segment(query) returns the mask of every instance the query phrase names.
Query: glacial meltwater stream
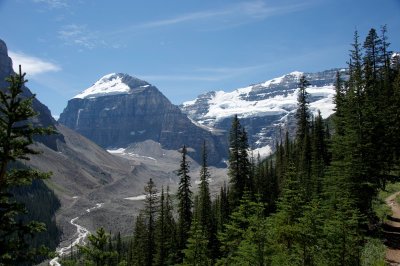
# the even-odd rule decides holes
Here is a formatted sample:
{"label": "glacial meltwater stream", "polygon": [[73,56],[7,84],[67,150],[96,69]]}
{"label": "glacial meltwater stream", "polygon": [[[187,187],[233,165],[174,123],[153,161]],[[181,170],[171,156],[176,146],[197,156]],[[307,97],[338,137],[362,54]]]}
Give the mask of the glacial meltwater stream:
{"label": "glacial meltwater stream", "polygon": [[[76,236],[71,244],[67,246],[63,247],[59,247],[56,252],[58,256],[52,259],[49,264],[52,266],[61,266],[60,262],[59,264],[59,259],[63,256],[64,256],[70,253],[72,248],[77,245],[84,245],[86,244],[85,240],[88,235],[90,231],[84,227],[76,223],[76,221],[81,217],[76,217],[70,220],[70,224],[76,227],[76,232],[74,236],[75,237]],[[101,208],[104,203],[97,203],[94,207],[87,209],[85,214],[90,212],[96,209]]]}

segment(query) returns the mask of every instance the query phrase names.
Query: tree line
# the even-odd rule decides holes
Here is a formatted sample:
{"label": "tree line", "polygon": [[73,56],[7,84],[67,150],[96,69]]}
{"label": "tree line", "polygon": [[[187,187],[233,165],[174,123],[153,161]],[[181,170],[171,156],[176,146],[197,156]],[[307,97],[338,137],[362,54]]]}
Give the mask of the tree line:
{"label": "tree line", "polygon": [[[378,32],[372,28],[361,45],[357,31],[354,37],[348,65],[348,80],[343,80],[341,71],[337,72],[335,88],[335,114],[327,120],[322,119],[321,114],[312,115],[309,108],[308,82],[305,76],[300,77],[296,114],[296,132],[292,137],[287,130],[277,142],[275,153],[266,159],[250,158],[246,131],[237,116],[233,118],[229,138],[229,164],[228,169],[229,183],[220,188],[220,193],[211,197],[209,185],[210,173],[208,169],[206,143],[203,145],[199,187],[197,195],[192,193],[190,172],[185,145],[181,151],[181,159],[178,173],[180,180],[177,194],[172,196],[168,188],[162,187],[159,194],[151,178],[145,188],[146,196],[144,209],[136,218],[133,236],[125,239],[105,234],[102,229],[92,236],[89,246],[79,248],[80,255],[66,262],[71,264],[84,262],[95,265],[354,265],[384,265],[384,247],[382,243],[382,232],[372,202],[388,182],[398,181],[400,176],[400,68],[399,57],[390,52],[386,26]],[[110,245],[96,246],[102,237]],[[102,254],[100,258],[92,254]]]}
{"label": "tree line", "polygon": [[[172,195],[168,187],[162,187],[160,192],[151,178],[145,187],[146,198],[143,209],[135,219],[133,236],[112,235],[101,228],[88,237],[88,245],[79,247],[62,260],[62,265],[307,265],[384,265],[384,251],[379,221],[372,204],[377,194],[389,182],[399,181],[400,174],[400,60],[390,52],[386,27],[382,27],[379,33],[372,28],[361,45],[357,31],[355,32],[348,65],[348,80],[343,80],[340,72],[337,73],[335,102],[336,106],[335,115],[324,121],[320,114],[312,115],[309,108],[308,82],[305,76],[300,78],[296,114],[296,132],[292,137],[287,130],[277,142],[275,153],[264,160],[250,157],[247,134],[238,117],[234,116],[229,134],[229,183],[222,186],[216,195],[211,196],[209,182],[211,177],[207,161],[207,144],[203,143],[199,190],[197,194],[192,193],[190,168],[185,145],[182,150],[178,173],[180,180],[177,193]],[[32,109],[32,98],[25,99],[20,96],[25,80],[21,72],[9,78],[9,88],[0,91],[0,265],[30,265],[36,259],[49,253],[44,247],[35,248],[29,242],[36,233],[45,230],[44,224],[28,219],[19,219],[25,211],[24,205],[17,201],[13,188],[50,176],[35,170],[15,167],[14,163],[38,152],[31,147],[34,135],[49,134],[54,130],[31,126],[28,120],[37,114]]]}
{"label": "tree line", "polygon": [[[24,85],[27,81],[19,66],[19,74],[12,75],[5,80],[9,83],[9,87],[0,89],[0,265],[31,265],[39,262],[48,257],[53,249],[57,246],[60,233],[54,220],[54,214],[60,204],[54,193],[47,188],[41,180],[49,177],[51,173],[45,173],[24,166],[22,162],[28,160],[30,156],[40,153],[32,147],[34,137],[51,134],[55,132],[53,128],[45,128],[33,124],[32,120],[37,114],[32,105],[35,95],[28,98],[23,96]],[[39,209],[35,204],[41,204]]]}

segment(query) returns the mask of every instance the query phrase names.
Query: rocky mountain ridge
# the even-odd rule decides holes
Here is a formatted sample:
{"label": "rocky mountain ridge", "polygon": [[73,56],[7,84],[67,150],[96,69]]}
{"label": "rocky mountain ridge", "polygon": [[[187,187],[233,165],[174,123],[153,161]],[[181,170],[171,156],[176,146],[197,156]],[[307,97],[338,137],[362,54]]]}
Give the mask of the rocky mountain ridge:
{"label": "rocky mountain ridge", "polygon": [[335,93],[334,86],[337,70],[341,73],[343,79],[347,78],[347,69],[333,69],[315,73],[305,73],[297,71],[260,83],[237,89],[231,92],[217,91],[213,91],[200,95],[194,100],[183,103],[180,107],[182,111],[198,124],[225,131],[229,130],[232,116],[237,114],[242,124],[247,130],[249,137],[249,143],[254,151],[266,155],[272,151],[276,141],[280,136],[281,132],[287,128],[292,132],[294,131],[294,118],[293,116],[297,106],[297,92],[299,79],[303,74],[310,83],[310,87],[307,90],[310,95],[310,109],[312,113],[316,114],[319,110],[324,118],[330,116],[334,111],[334,107],[333,98]]}
{"label": "rocky mountain ridge", "polygon": [[[13,68],[13,64],[11,59],[8,55],[8,50],[5,42],[0,39],[0,88],[5,88],[9,86],[5,79],[11,75],[15,74]],[[43,104],[35,98],[32,104],[35,111],[38,112],[38,116],[37,116],[30,121],[34,124],[45,127],[54,126],[56,125],[56,122],[52,116],[48,107]],[[54,135],[50,136],[42,137],[37,137],[36,139],[52,149],[55,150],[57,149],[57,141],[64,141],[62,135]],[[22,95],[25,97],[30,97],[34,94],[26,87],[24,87]],[[24,66],[22,66],[22,73],[24,70]]]}
{"label": "rocky mountain ridge", "polygon": [[[63,233],[62,240],[62,246],[69,245],[77,229],[69,221],[85,212],[85,216],[79,222],[93,232],[100,226],[106,227],[107,230],[118,231],[125,234],[132,231],[131,225],[139,203],[123,200],[127,197],[142,193],[144,185],[151,176],[159,184],[170,181],[171,173],[149,169],[137,158],[122,158],[111,154],[91,141],[72,130],[60,124],[53,119],[48,108],[36,98],[33,102],[33,107],[39,114],[31,122],[37,126],[53,126],[57,131],[57,135],[47,136],[38,139],[34,147],[41,153],[31,156],[30,160],[20,162],[27,166],[46,172],[52,172],[51,178],[45,181],[47,186],[54,191],[61,204],[55,218]],[[14,73],[11,59],[8,55],[7,45],[0,39],[0,88],[4,88],[9,85],[4,79]],[[97,210],[88,214],[86,210],[100,202],[103,203],[101,210]],[[23,87],[23,96],[29,97],[33,94],[28,87]]]}
{"label": "rocky mountain ridge", "polygon": [[118,73],[106,75],[89,88],[68,101],[68,105],[60,116],[59,122],[85,136],[104,148],[125,148],[131,144],[148,140],[152,140],[160,143],[164,149],[173,150],[179,150],[184,144],[189,147],[189,155],[196,160],[200,160],[201,147],[204,139],[206,141],[209,154],[209,163],[215,165],[221,165],[223,159],[227,157],[226,138],[196,125],[176,106],[171,103],[155,86],[125,74]]}

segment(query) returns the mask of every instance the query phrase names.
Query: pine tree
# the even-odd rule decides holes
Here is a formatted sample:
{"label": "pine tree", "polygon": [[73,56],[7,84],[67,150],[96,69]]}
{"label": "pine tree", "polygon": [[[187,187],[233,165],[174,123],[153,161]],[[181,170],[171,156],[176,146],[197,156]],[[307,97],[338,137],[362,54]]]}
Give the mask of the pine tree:
{"label": "pine tree", "polygon": [[312,129],[312,167],[311,171],[312,185],[312,189],[314,196],[319,196],[322,191],[322,185],[326,167],[329,165],[329,158],[327,148],[325,128],[323,120],[320,111],[318,111],[318,114],[315,119]]}
{"label": "pine tree", "polygon": [[[178,171],[178,176],[180,176],[180,180],[177,195],[179,201],[178,206],[178,236],[179,250],[183,250],[185,246],[188,236],[188,232],[189,232],[193,214],[192,213],[192,208],[193,204],[192,197],[192,192],[190,189],[191,183],[189,173],[189,164],[186,157],[187,153],[186,146],[183,146],[181,153],[182,153],[182,157],[179,170]],[[182,254],[180,257],[182,258]]]}
{"label": "pine tree", "polygon": [[232,185],[232,190],[231,192],[233,196],[231,196],[231,202],[238,202],[242,195],[245,184],[244,179],[241,172],[240,163],[240,137],[242,132],[240,122],[236,114],[232,121],[229,137],[229,163],[228,174],[230,178],[230,182]]}
{"label": "pine tree", "polygon": [[324,237],[321,239],[322,255],[324,259],[325,265],[360,265],[361,250],[363,239],[360,230],[360,226],[361,216],[354,203],[351,199],[351,195],[343,193],[339,204],[327,208],[329,209],[324,209],[325,215],[323,228],[324,232],[323,233]]}
{"label": "pine tree", "polygon": [[245,239],[246,230],[248,229],[251,223],[253,215],[257,217],[262,215],[263,211],[263,207],[261,203],[252,202],[250,193],[247,191],[245,191],[239,205],[231,215],[229,221],[225,225],[223,231],[218,234],[218,238],[221,243],[222,258],[218,260],[217,265],[230,265],[237,259],[238,253],[237,253],[241,242]]}
{"label": "pine tree", "polygon": [[144,210],[145,217],[147,224],[147,229],[146,231],[147,235],[146,246],[146,250],[145,265],[151,266],[152,265],[156,247],[155,242],[155,227],[156,217],[158,210],[158,201],[159,201],[156,187],[154,183],[151,178],[145,187],[146,198],[144,204],[145,205]]}
{"label": "pine tree", "polygon": [[254,194],[254,183],[253,185],[254,180],[252,179],[251,170],[251,164],[249,158],[248,152],[249,148],[248,139],[246,130],[243,127],[242,130],[239,141],[240,148],[239,146],[239,163],[241,171],[242,177],[244,180],[244,189],[247,189],[253,196]]}
{"label": "pine tree", "polygon": [[22,204],[15,201],[14,196],[10,191],[12,187],[31,184],[32,180],[48,178],[50,174],[41,172],[31,169],[18,169],[15,162],[21,160],[29,160],[30,155],[39,154],[32,147],[34,136],[54,133],[54,130],[49,128],[33,127],[30,122],[37,114],[33,109],[32,104],[35,97],[25,98],[22,96],[24,85],[27,81],[25,79],[25,74],[21,74],[21,66],[18,74],[13,75],[6,79],[9,84],[8,88],[0,89],[0,206],[0,264],[11,265],[26,263],[33,263],[35,255],[45,255],[47,252],[43,247],[39,249],[33,249],[28,245],[28,241],[37,233],[45,230],[44,225],[35,221],[30,221],[27,223],[17,222],[18,216],[26,212],[25,208]]}
{"label": "pine tree", "polygon": [[[296,246],[297,252],[302,261],[302,265],[319,265],[323,261],[321,253],[321,242],[320,240],[324,238],[323,231],[323,213],[322,209],[321,198],[317,198],[316,195],[308,204],[304,206],[304,210],[301,217],[299,217],[298,222],[299,233]],[[331,219],[328,216],[327,219]]]}
{"label": "pine tree", "polygon": [[96,235],[92,234],[88,236],[89,243],[85,246],[78,246],[78,248],[82,254],[84,258],[86,263],[93,263],[98,266],[104,266],[109,264],[109,261],[114,259],[117,257],[117,253],[114,251],[108,250],[108,241],[110,236],[105,232],[104,228],[100,228],[96,231]]}
{"label": "pine tree", "polygon": [[165,224],[166,244],[165,248],[166,252],[166,256],[167,255],[165,260],[167,265],[171,265],[177,263],[178,259],[178,244],[177,227],[173,213],[173,206],[171,196],[169,192],[169,187],[167,186],[165,201]]}
{"label": "pine tree", "polygon": [[162,186],[161,192],[160,205],[159,214],[156,223],[156,232],[155,236],[156,250],[156,254],[154,258],[154,265],[165,265],[166,253],[166,240],[167,242],[165,228],[166,230],[166,219],[165,214],[166,216],[165,207],[164,189]]}
{"label": "pine tree", "polygon": [[299,83],[299,89],[297,101],[296,120],[296,138],[295,142],[297,154],[297,168],[298,174],[301,180],[301,183],[304,188],[302,191],[308,198],[313,194],[314,185],[311,179],[311,162],[312,164],[311,138],[310,133],[311,127],[309,105],[309,95],[306,89],[310,84],[307,80],[304,75],[301,75]]}
{"label": "pine tree", "polygon": [[263,215],[263,204],[259,202],[253,202],[252,205],[254,208],[254,213],[248,217],[249,225],[243,235],[243,239],[240,243],[234,256],[232,256],[232,265],[257,265],[261,266],[270,264],[270,253],[271,253],[268,241],[268,230],[266,221]]}
{"label": "pine tree", "polygon": [[203,229],[207,230],[207,237],[209,238],[211,237],[212,225],[211,201],[208,181],[210,178],[210,174],[208,170],[207,161],[207,155],[206,144],[207,143],[203,142],[202,159],[202,164],[200,172],[199,196],[198,211],[198,221]]}
{"label": "pine tree", "polygon": [[230,178],[230,182],[232,185],[230,196],[229,194],[231,207],[236,207],[239,203],[245,189],[252,189],[252,180],[250,180],[250,164],[247,151],[248,149],[248,145],[247,134],[245,130],[241,125],[237,115],[235,115],[232,121],[229,138],[229,160],[228,175]]}
{"label": "pine tree", "polygon": [[296,118],[297,122],[296,124],[297,128],[296,135],[296,139],[301,143],[309,132],[310,126],[309,100],[309,94],[306,90],[309,85],[310,85],[308,81],[304,75],[303,74],[300,78],[298,86],[299,86],[299,90],[298,94],[297,103]]}
{"label": "pine tree", "polygon": [[141,266],[145,265],[146,259],[147,249],[146,251],[147,245],[147,230],[143,213],[140,213],[136,218],[133,238],[132,249],[131,247],[132,257],[132,265],[139,266]]}
{"label": "pine tree", "polygon": [[161,194],[159,214],[157,219],[156,232],[156,253],[154,259],[154,265],[170,265],[176,263],[176,226],[172,211],[172,206],[171,199],[169,193],[169,189],[167,186],[167,190],[165,193],[163,187]]}
{"label": "pine tree", "polygon": [[117,240],[116,249],[118,256],[118,263],[122,261],[122,252],[123,246],[120,232],[118,232],[117,236]]}
{"label": "pine tree", "polygon": [[284,188],[281,196],[278,202],[278,206],[277,213],[272,216],[273,224],[271,227],[274,229],[275,238],[277,242],[282,244],[287,251],[290,251],[298,240],[299,233],[299,225],[297,221],[299,217],[301,217],[304,209],[305,203],[304,195],[301,184],[300,179],[297,174],[294,165],[290,165],[286,174]]}
{"label": "pine tree", "polygon": [[335,112],[333,120],[334,120],[335,126],[335,134],[340,135],[338,136],[343,136],[344,132],[344,115],[345,109],[344,111],[345,105],[345,93],[343,81],[342,81],[340,72],[338,71],[336,72],[335,91],[334,101],[335,105]]}
{"label": "pine tree", "polygon": [[195,218],[193,222],[192,222],[186,249],[183,251],[184,255],[183,264],[181,265],[202,266],[207,266],[211,265],[211,261],[209,257],[209,253],[208,246],[209,242],[206,235],[204,233],[204,229],[198,221]]}
{"label": "pine tree", "polygon": [[220,210],[221,208],[221,225],[223,225],[227,222],[229,218],[229,214],[231,213],[232,207],[230,204],[229,199],[229,195],[230,193],[229,188],[225,182],[224,181],[224,185],[221,188],[220,195],[221,205]]}

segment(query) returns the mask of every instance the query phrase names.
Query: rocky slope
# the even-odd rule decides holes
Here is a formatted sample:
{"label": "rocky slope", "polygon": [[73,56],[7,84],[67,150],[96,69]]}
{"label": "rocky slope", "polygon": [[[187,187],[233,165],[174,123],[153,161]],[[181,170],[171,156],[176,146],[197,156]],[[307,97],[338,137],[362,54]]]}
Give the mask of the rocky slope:
{"label": "rocky slope", "polygon": [[346,70],[333,69],[321,72],[313,73],[294,72],[265,82],[238,89],[231,92],[217,91],[213,91],[200,95],[197,99],[183,103],[180,107],[182,111],[188,115],[191,119],[202,125],[226,131],[229,130],[232,116],[237,114],[248,133],[249,137],[249,142],[254,150],[262,155],[266,155],[273,149],[275,141],[280,137],[281,132],[288,128],[292,133],[294,129],[294,120],[293,116],[297,105],[297,89],[300,76],[304,74],[311,85],[307,90],[310,95],[310,109],[315,115],[319,109],[324,119],[333,113],[334,106],[333,102],[335,77],[337,71],[342,72],[343,78],[346,78]]}
{"label": "rocky slope", "polygon": [[[149,169],[135,158],[122,158],[111,154],[93,142],[55,121],[47,107],[38,100],[34,100],[33,105],[35,109],[40,114],[31,122],[43,126],[53,126],[58,130],[58,135],[42,137],[36,144],[36,150],[42,151],[40,154],[32,156],[30,160],[21,162],[28,166],[47,172],[52,172],[51,178],[45,181],[46,185],[53,190],[61,202],[61,206],[57,213],[56,221],[63,232],[63,245],[69,244],[77,230],[70,223],[71,219],[85,213],[84,219],[80,222],[91,231],[95,231],[97,227],[102,226],[114,232],[119,231],[124,234],[132,230],[132,223],[137,212],[138,202],[125,200],[123,198],[143,193],[144,184],[152,177],[161,186],[165,180],[167,184],[174,173],[163,173],[157,170]],[[0,40],[0,88],[3,88],[9,84],[3,79],[13,73],[12,62],[8,55],[7,48],[4,42]],[[89,213],[85,210],[100,202],[104,203],[101,209]],[[32,95],[31,91],[25,86],[23,94],[28,97]]]}
{"label": "rocky slope", "polygon": [[[44,138],[35,144],[40,154],[32,156],[30,160],[22,163],[43,171],[52,172],[51,178],[45,181],[46,185],[53,190],[61,202],[61,207],[57,212],[55,220],[63,232],[61,247],[69,246],[72,240],[76,238],[77,228],[70,222],[73,221],[93,232],[99,227],[103,227],[108,231],[119,232],[123,235],[132,233],[134,217],[142,206],[142,200],[131,200],[138,196],[142,199],[146,182],[152,177],[158,188],[169,185],[173,194],[179,182],[175,171],[179,168],[180,155],[176,149],[172,150],[163,149],[159,143],[150,140],[129,145],[123,150],[109,152],[99,146],[92,141],[72,130],[54,121],[47,107],[35,99],[33,108],[41,114],[31,122],[44,126],[53,126],[58,130],[58,135]],[[177,130],[189,127],[188,122],[192,125],[189,119],[175,106],[170,106],[166,100],[159,97],[159,92],[151,88],[137,101],[144,101],[154,108],[160,104],[168,106],[172,111],[164,114],[163,129],[167,130],[172,126],[168,123],[176,123],[174,115],[186,117]],[[13,73],[11,60],[8,56],[7,48],[4,42],[0,40],[0,87],[9,86],[3,79]],[[211,168],[213,179],[212,184],[214,191],[218,191],[219,185],[226,181],[226,169]],[[199,167],[196,162],[188,158],[191,163],[191,173],[194,191],[196,188],[195,182],[198,178]],[[196,128],[185,131],[194,134],[193,138],[202,134],[212,140],[213,136],[210,132]],[[110,94],[114,97],[123,96],[124,85],[120,88],[113,86],[115,90]],[[139,105],[134,113],[139,114],[146,113],[151,115],[152,110],[141,110],[144,105]],[[128,78],[130,82],[145,86],[149,84],[137,80]],[[32,96],[31,91],[25,86],[24,91],[24,96]],[[146,97],[146,93],[155,94],[156,97]],[[135,123],[148,123],[138,118]],[[102,207],[93,209],[94,205]],[[79,99],[84,102],[89,99],[85,99]]]}
{"label": "rocky slope", "polygon": [[160,143],[164,149],[177,150],[185,144],[190,147],[189,154],[195,159],[199,159],[203,140],[206,140],[208,147],[210,164],[217,165],[226,157],[226,139],[220,135],[213,133],[194,124],[178,107],[174,105],[155,87],[148,83],[125,74],[118,73],[106,75],[90,87],[70,100],[60,117],[59,122],[85,136],[104,148],[125,148],[131,144],[148,140],[153,140]]}
{"label": "rocky slope", "polygon": [[[13,70],[12,60],[8,55],[7,47],[4,41],[0,39],[0,88],[5,88],[10,85],[4,80],[12,74],[16,74]],[[33,108],[38,112],[38,116],[31,120],[32,124],[43,126],[43,127],[54,126],[56,122],[51,115],[50,111],[47,106],[46,106],[36,99],[34,99],[33,104]],[[40,137],[35,139],[43,143],[47,146],[55,150],[58,148],[56,142],[59,141],[63,142],[63,138],[62,135],[52,135],[54,136]],[[25,87],[22,95],[26,97],[31,97],[32,93],[29,89]],[[24,69],[22,65],[22,73]]]}

